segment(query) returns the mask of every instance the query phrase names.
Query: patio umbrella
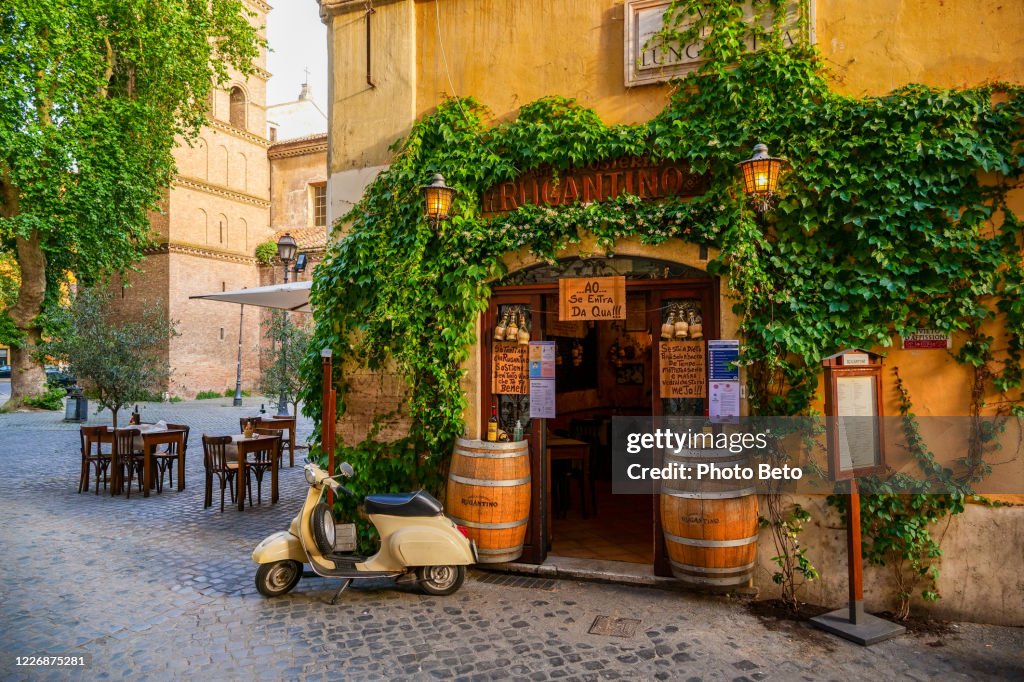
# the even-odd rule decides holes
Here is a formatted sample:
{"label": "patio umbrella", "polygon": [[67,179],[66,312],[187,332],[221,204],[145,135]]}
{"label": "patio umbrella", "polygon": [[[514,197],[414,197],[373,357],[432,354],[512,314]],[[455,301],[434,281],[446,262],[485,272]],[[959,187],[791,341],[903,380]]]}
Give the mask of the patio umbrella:
{"label": "patio umbrella", "polygon": [[313,313],[309,301],[309,297],[312,281],[301,281],[282,284],[238,290],[191,296],[190,299],[203,299],[229,302],[244,305],[280,309],[295,312]]}

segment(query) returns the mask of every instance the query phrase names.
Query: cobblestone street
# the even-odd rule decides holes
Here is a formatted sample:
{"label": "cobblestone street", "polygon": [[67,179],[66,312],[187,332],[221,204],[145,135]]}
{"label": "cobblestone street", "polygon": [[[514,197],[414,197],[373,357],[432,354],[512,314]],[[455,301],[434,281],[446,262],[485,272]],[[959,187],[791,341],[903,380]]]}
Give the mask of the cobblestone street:
{"label": "cobblestone street", "polygon": [[[908,635],[865,650],[800,624],[758,620],[737,600],[652,589],[501,576],[473,570],[461,591],[448,598],[428,597],[392,583],[351,589],[336,607],[327,604],[338,582],[308,577],[288,596],[269,601],[255,591],[250,551],[263,536],[286,527],[305,491],[299,451],[295,468],[282,469],[280,504],[271,505],[265,489],[263,503],[240,513],[233,508],[203,510],[202,433],[234,433],[238,417],[255,414],[259,401],[237,409],[225,400],[145,405],[143,421],[168,420],[191,425],[185,490],[130,498],[76,492],[79,463],[77,424],[63,424],[59,413],[0,414],[0,540],[6,567],[0,579],[0,679],[34,679],[530,679],[789,680],[870,679],[1020,679],[1024,672],[1024,629],[961,624],[953,635]],[[88,655],[86,669],[15,667],[16,656]],[[631,636],[607,636],[588,633],[598,615],[639,620]],[[312,424],[300,419],[298,442],[303,444]]]}

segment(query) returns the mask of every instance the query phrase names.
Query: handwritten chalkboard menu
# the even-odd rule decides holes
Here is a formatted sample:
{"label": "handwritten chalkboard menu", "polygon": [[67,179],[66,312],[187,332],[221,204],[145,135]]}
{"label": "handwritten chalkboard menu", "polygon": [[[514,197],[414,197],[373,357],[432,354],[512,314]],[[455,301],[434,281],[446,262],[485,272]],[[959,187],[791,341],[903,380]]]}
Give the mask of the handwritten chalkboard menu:
{"label": "handwritten chalkboard menu", "polygon": [[662,341],[659,345],[660,367],[660,398],[705,398],[707,393],[707,372],[705,354],[705,343],[701,341]]}
{"label": "handwritten chalkboard menu", "polygon": [[559,311],[558,320],[563,321],[627,319],[626,307],[625,276],[613,277],[569,278],[559,279]]}
{"label": "handwritten chalkboard menu", "polygon": [[528,354],[529,346],[507,341],[495,341],[492,350],[492,393],[508,395],[525,395],[529,393],[528,374]]}

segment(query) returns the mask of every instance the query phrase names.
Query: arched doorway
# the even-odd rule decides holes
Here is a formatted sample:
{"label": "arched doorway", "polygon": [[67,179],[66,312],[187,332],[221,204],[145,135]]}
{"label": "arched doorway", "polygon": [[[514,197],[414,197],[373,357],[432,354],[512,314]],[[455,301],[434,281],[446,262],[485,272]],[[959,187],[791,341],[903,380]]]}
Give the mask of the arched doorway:
{"label": "arched doorway", "polygon": [[[485,423],[497,407],[499,427],[511,436],[519,426],[530,443],[533,493],[529,527],[523,561],[541,563],[549,553],[584,560],[619,561],[654,566],[655,574],[669,574],[654,497],[611,495],[611,426],[613,417],[662,414],[705,415],[707,407],[705,399],[662,399],[658,390],[659,362],[656,344],[664,324],[678,319],[700,323],[700,335],[706,339],[719,339],[719,280],[692,266],[648,257],[618,257],[568,258],[553,264],[538,264],[513,272],[494,285],[481,340],[481,423]],[[552,341],[555,352],[555,416],[531,419],[529,387],[510,390],[495,374],[495,352],[502,349],[498,339],[510,326],[527,327],[531,341]],[[623,276],[626,280],[626,319],[586,322],[559,322],[558,290],[560,278]]]}

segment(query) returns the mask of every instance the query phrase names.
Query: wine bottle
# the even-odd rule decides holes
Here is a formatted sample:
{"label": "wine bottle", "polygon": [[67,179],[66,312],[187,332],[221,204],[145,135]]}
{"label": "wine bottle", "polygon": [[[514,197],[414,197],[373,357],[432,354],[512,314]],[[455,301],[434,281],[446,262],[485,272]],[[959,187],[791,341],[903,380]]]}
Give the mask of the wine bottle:
{"label": "wine bottle", "polygon": [[497,406],[495,404],[492,408],[492,414],[488,422],[487,433],[487,441],[493,442],[497,442],[498,438]]}

